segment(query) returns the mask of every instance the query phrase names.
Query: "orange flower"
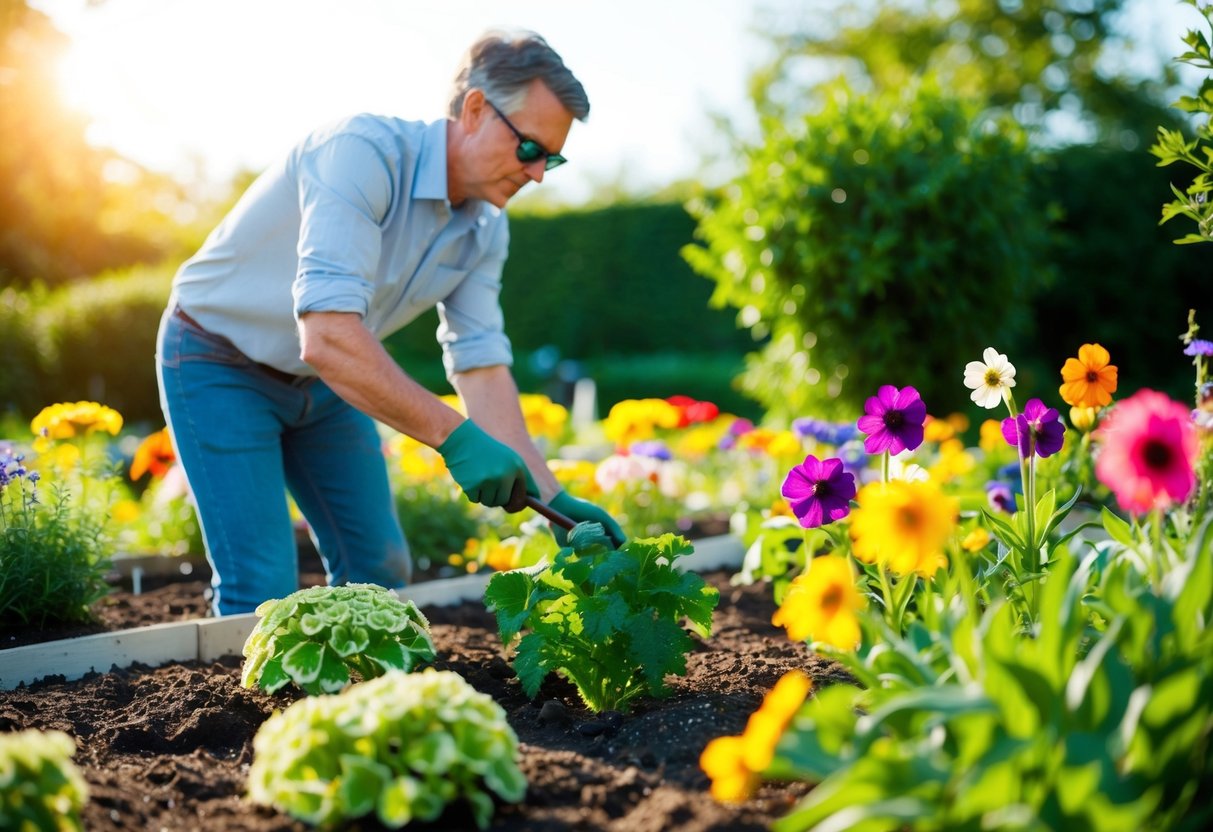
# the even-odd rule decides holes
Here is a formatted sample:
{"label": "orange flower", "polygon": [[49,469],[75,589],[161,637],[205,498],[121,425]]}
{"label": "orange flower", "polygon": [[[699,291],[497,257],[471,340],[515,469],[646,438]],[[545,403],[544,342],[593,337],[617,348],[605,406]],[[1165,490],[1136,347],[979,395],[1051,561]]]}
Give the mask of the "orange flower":
{"label": "orange flower", "polygon": [[140,479],[144,474],[150,471],[154,478],[160,478],[168,471],[176,459],[167,427],[150,435],[143,440],[136,450],[129,472],[132,481]]}
{"label": "orange flower", "polygon": [[744,758],[745,744],[742,736],[725,736],[711,740],[700,756],[700,767],[711,780],[711,795],[721,802],[740,803],[749,798],[759,785],[759,776],[746,766]]}
{"label": "orange flower", "polygon": [[1103,407],[1111,403],[1111,394],[1117,390],[1117,366],[1109,364],[1110,356],[1107,350],[1099,344],[1085,344],[1080,347],[1077,358],[1068,358],[1061,371],[1064,383],[1059,388],[1060,394],[1065,402],[1074,407]]}

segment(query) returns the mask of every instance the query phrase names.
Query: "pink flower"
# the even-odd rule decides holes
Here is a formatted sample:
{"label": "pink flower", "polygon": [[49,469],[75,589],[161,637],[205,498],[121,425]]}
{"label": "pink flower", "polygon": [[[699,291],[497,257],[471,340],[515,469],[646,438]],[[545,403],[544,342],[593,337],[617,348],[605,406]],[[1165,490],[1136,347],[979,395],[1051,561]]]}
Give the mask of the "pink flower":
{"label": "pink flower", "polygon": [[1142,390],[1115,406],[1110,417],[1094,434],[1103,446],[1095,465],[1097,478],[1113,491],[1122,508],[1133,513],[1142,513],[1185,501],[1196,487],[1195,467],[1198,451],[1198,443],[1188,408],[1163,394],[1152,390]]}

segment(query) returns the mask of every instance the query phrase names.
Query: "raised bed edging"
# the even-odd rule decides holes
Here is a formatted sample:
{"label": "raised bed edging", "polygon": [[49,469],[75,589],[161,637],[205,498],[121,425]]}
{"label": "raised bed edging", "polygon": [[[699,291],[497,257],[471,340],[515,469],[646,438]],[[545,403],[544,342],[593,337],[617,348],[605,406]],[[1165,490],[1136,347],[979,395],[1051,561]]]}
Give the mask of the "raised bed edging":
{"label": "raised bed edging", "polygon": [[[211,661],[227,655],[240,655],[245,641],[256,623],[258,617],[250,613],[219,618],[169,623],[23,646],[0,651],[0,690],[8,690],[52,676],[60,676],[70,682],[90,673],[122,669],[136,663],[151,665],[195,660]],[[422,582],[397,591],[400,598],[413,601],[419,608],[448,606],[481,599],[491,573],[486,572]],[[745,552],[741,540],[732,534],[692,540],[695,552],[677,561],[680,567],[697,572],[740,567]]]}

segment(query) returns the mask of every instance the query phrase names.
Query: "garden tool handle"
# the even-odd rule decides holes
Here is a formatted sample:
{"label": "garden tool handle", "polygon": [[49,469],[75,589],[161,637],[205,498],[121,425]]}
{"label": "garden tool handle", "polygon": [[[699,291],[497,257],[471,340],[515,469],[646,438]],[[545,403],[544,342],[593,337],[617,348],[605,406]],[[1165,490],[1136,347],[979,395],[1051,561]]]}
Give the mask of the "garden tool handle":
{"label": "garden tool handle", "polygon": [[567,516],[538,499],[538,498],[528,494],[526,497],[526,505],[552,522],[567,530],[571,530],[574,526],[575,522]]}

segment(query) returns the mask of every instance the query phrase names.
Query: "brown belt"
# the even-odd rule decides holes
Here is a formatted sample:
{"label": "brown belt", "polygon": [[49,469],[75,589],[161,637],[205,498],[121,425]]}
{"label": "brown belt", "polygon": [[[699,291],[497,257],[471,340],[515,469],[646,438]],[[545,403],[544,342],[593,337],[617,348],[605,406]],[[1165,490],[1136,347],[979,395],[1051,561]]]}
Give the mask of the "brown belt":
{"label": "brown belt", "polygon": [[[290,374],[273,367],[250,359],[254,367],[276,380],[289,385],[300,386],[310,382],[315,377]],[[173,310],[172,314],[191,326],[204,332],[209,332],[178,305]],[[211,332],[212,337],[223,337],[216,336]]]}

